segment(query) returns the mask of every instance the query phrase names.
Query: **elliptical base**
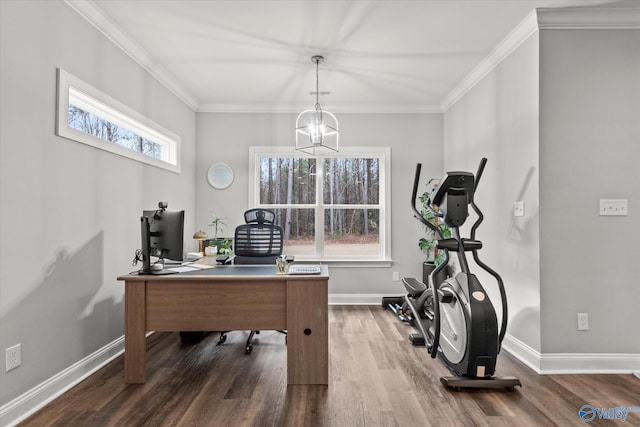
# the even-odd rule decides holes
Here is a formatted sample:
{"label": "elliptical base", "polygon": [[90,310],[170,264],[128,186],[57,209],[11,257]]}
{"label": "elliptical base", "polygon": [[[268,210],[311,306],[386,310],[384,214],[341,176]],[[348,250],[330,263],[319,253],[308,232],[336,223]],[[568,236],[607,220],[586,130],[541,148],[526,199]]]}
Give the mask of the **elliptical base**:
{"label": "elliptical base", "polygon": [[441,383],[446,387],[450,387],[455,390],[459,390],[463,388],[504,388],[510,391],[514,391],[516,386],[522,387],[520,380],[514,377],[500,377],[478,378],[452,376],[440,378]]}

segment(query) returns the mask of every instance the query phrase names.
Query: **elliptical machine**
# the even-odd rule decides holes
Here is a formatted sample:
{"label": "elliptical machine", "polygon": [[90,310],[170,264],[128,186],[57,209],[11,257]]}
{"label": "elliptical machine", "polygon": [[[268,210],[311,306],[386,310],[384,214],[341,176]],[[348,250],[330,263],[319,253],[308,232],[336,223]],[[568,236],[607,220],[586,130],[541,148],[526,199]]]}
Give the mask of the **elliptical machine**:
{"label": "elliptical machine", "polygon": [[[421,164],[417,165],[411,202],[416,218],[438,236],[437,247],[445,252],[444,261],[431,272],[428,286],[415,278],[402,278],[404,285],[408,293],[405,297],[406,304],[413,314],[413,324],[420,333],[410,336],[412,343],[426,345],[431,357],[436,358],[438,354],[455,375],[439,379],[444,386],[456,389],[471,387],[506,388],[511,391],[522,383],[515,377],[494,377],[497,357],[506,332],[507,320],[507,305],[505,289],[501,277],[478,258],[478,250],[482,248],[482,242],[475,239],[475,233],[483,219],[483,214],[474,202],[474,194],[487,161],[484,157],[475,176],[469,172],[448,172],[426,201],[425,206],[434,215],[442,219],[451,230],[451,238],[444,238],[438,227],[422,217],[415,205],[421,169]],[[475,275],[471,273],[466,257],[466,252],[471,252],[476,264],[496,279],[501,297],[502,313],[502,323],[499,329],[495,309],[486,292]],[[460,272],[438,284],[435,277],[449,265],[449,252],[456,252]],[[470,238],[461,238],[459,228],[467,220],[469,204],[478,216],[471,229]]]}

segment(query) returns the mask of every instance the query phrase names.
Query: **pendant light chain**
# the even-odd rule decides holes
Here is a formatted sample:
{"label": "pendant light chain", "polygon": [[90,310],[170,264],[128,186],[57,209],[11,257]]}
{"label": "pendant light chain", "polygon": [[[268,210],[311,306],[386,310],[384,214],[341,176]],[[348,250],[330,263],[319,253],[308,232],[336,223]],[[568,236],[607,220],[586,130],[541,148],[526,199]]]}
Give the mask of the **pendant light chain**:
{"label": "pendant light chain", "polygon": [[319,98],[319,66],[320,58],[316,58],[315,63],[316,61],[316,110],[320,109]]}
{"label": "pendant light chain", "polygon": [[326,152],[339,152],[339,136],[338,123],[336,117],[331,113],[322,109],[320,105],[319,98],[320,93],[319,86],[319,64],[324,61],[324,57],[320,55],[315,55],[311,59],[316,65],[316,102],[314,110],[306,110],[299,114],[296,119],[296,149],[311,155],[316,155]]}

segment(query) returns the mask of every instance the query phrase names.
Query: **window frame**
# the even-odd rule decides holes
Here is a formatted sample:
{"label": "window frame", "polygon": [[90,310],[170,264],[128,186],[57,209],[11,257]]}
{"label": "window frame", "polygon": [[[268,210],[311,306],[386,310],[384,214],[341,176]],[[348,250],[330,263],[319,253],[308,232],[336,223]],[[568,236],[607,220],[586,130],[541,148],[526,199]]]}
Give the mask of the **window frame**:
{"label": "window frame", "polygon": [[[62,69],[57,68],[57,79],[56,135],[147,164],[177,173],[181,173],[181,141],[179,136],[156,123],[131,108]],[[110,141],[105,140],[73,128],[69,126],[69,107],[71,100],[73,105],[99,118],[110,122],[125,129],[162,147],[162,159],[158,159]]]}
{"label": "window frame", "polygon": [[[297,208],[315,208],[315,230],[318,237],[315,241],[315,251],[318,255],[324,243],[324,213],[328,206],[339,209],[358,209],[362,208],[379,209],[380,244],[381,252],[378,257],[366,256],[335,256],[329,257],[320,255],[310,256],[296,255],[296,260],[333,263],[345,266],[350,265],[360,267],[364,265],[377,266],[390,266],[392,261],[391,252],[391,208],[390,204],[391,184],[391,149],[387,147],[342,147],[338,153],[333,152],[314,156],[298,151],[293,147],[278,146],[274,147],[252,146],[249,150],[249,180],[248,207],[285,208],[292,205],[273,205],[260,203],[260,186],[258,181],[260,176],[260,159],[264,157],[277,157],[316,158],[316,205],[305,204],[293,205]],[[324,160],[329,158],[379,158],[379,205],[366,204],[358,205],[324,205],[323,189],[324,177]]]}

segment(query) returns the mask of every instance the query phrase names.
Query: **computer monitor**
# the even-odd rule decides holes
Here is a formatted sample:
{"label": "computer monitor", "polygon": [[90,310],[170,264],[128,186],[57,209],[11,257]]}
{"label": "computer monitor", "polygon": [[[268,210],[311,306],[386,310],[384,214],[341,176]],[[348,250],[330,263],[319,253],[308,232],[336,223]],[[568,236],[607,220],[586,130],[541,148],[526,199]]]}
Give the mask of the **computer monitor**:
{"label": "computer monitor", "polygon": [[157,274],[157,270],[152,269],[150,260],[152,255],[162,260],[168,260],[183,261],[184,211],[172,211],[166,210],[167,206],[167,202],[160,202],[158,210],[144,210],[141,219],[142,256],[143,264],[142,273]]}

